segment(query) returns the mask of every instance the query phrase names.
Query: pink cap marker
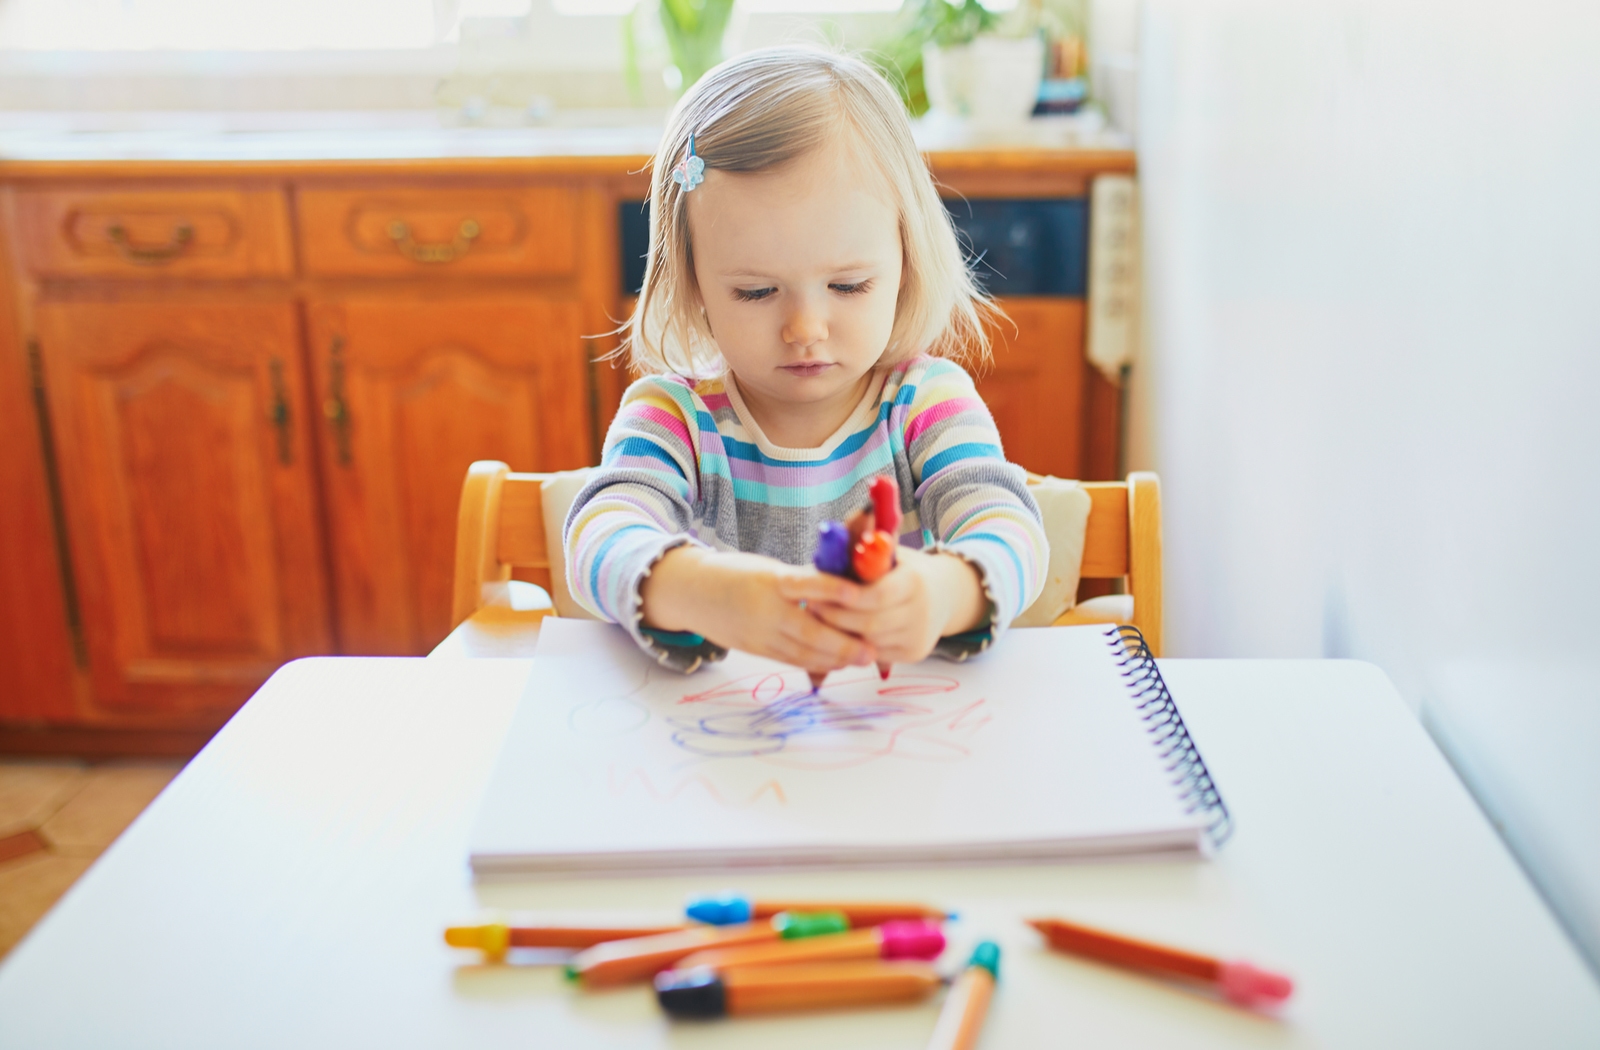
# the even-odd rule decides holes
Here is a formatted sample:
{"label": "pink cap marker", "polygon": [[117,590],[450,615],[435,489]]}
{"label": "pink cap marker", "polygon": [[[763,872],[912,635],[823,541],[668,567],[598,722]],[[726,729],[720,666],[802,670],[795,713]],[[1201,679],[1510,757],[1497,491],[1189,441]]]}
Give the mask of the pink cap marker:
{"label": "pink cap marker", "polygon": [[1224,997],[1237,1004],[1247,1007],[1274,1006],[1289,998],[1293,990],[1293,983],[1287,976],[1263,970],[1243,961],[1221,962],[1218,970],[1217,985]]}
{"label": "pink cap marker", "polygon": [[946,945],[946,937],[938,925],[920,920],[897,920],[884,923],[877,928],[880,940],[880,957],[885,960],[902,959],[929,960],[939,957]]}

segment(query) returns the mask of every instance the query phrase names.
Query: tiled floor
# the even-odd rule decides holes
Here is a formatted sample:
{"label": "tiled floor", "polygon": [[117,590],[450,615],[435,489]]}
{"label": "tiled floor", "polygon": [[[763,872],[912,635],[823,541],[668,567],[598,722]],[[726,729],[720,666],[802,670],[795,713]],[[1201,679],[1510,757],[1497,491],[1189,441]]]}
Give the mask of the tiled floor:
{"label": "tiled floor", "polygon": [[114,762],[91,765],[71,761],[0,759],[0,958],[10,951],[104,850],[131,823],[181,769],[182,762]]}

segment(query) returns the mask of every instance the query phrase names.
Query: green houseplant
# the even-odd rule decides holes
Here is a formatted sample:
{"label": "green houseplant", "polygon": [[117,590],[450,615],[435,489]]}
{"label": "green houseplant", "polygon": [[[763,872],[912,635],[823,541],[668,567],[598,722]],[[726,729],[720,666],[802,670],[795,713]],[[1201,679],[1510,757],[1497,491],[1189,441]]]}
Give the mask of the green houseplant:
{"label": "green houseplant", "polygon": [[877,58],[881,68],[900,89],[908,109],[913,116],[922,116],[929,108],[924,69],[924,47],[929,44],[946,47],[970,43],[981,33],[995,29],[999,24],[1001,16],[974,0],[906,0],[899,12],[897,30],[894,36],[879,48]]}
{"label": "green houseplant", "polygon": [[[723,59],[723,43],[735,0],[654,0],[678,82],[672,85],[674,92],[685,90]],[[635,20],[640,6],[635,6],[624,19],[624,64],[631,94],[642,103],[643,94],[639,71]]]}

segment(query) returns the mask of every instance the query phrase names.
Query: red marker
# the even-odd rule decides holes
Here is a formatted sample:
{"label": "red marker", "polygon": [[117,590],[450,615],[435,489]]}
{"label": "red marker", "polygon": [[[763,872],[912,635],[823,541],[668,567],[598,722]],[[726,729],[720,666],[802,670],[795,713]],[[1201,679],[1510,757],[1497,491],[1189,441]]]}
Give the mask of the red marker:
{"label": "red marker", "polygon": [[[898,531],[901,520],[898,485],[892,477],[878,476],[869,481],[869,495],[871,500],[873,517],[872,530],[864,534],[853,549],[852,566],[858,578],[865,583],[871,583],[888,573],[895,566],[895,549],[898,544]],[[890,664],[878,663],[880,678],[886,680],[890,674]]]}
{"label": "red marker", "polygon": [[1230,962],[1132,939],[1057,920],[1029,920],[1029,924],[1044,935],[1053,949],[1127,967],[1214,984],[1225,998],[1245,1007],[1274,1006],[1290,997],[1294,985],[1288,977],[1262,970],[1242,961]]}
{"label": "red marker", "polygon": [[873,508],[875,529],[890,534],[891,538],[897,538],[901,517],[898,485],[892,477],[880,476],[873,478],[869,485],[869,495]]}

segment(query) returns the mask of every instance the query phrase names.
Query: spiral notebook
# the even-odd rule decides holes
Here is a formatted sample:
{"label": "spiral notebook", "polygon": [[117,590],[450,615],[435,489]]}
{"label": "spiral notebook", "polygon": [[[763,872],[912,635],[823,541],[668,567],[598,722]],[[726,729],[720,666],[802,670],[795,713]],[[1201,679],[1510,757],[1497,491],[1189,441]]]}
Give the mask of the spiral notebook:
{"label": "spiral notebook", "polygon": [[749,868],[871,867],[1045,861],[1104,855],[1202,853],[1226,838],[1229,813],[1140,635],[1132,629],[1096,626],[1013,630],[990,650],[960,664],[935,659],[895,668],[885,681],[871,668],[834,672],[814,695],[804,672],[739,652],[688,677],[657,665],[616,626],[550,617],[544,622],[530,680],[488,787],[470,842],[471,865],[478,875],[654,874]]}

